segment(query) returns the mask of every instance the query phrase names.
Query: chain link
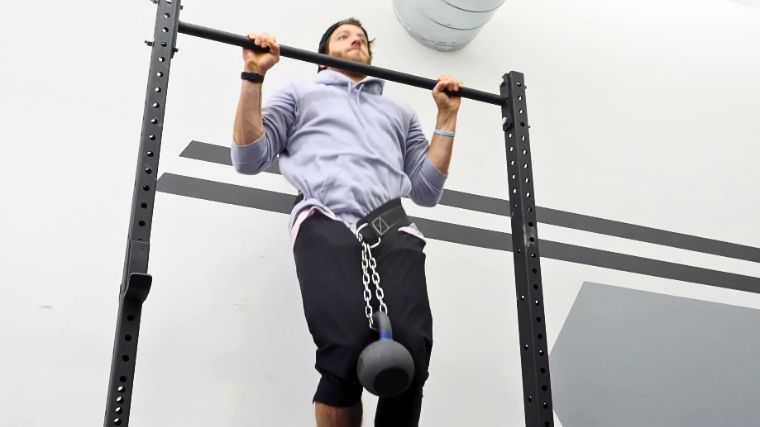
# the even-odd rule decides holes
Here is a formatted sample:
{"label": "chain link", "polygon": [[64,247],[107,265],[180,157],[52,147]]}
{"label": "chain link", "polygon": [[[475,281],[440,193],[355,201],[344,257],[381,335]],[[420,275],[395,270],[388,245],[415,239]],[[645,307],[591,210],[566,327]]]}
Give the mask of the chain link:
{"label": "chain link", "polygon": [[[370,303],[372,294],[369,288],[370,276],[367,270],[368,265],[368,261],[366,252],[363,247],[362,254],[362,269],[363,273],[362,280],[364,287],[364,299],[366,303],[365,310],[365,315],[369,320],[371,329],[373,325],[372,319],[373,309]],[[361,246],[364,246],[363,242]]]}
{"label": "chain link", "polygon": [[373,309],[370,302],[372,294],[369,287],[370,279],[375,287],[375,295],[379,303],[379,310],[387,315],[388,309],[384,301],[384,291],[380,285],[380,277],[377,271],[377,263],[372,253],[371,249],[380,244],[380,238],[374,245],[370,245],[362,240],[361,229],[368,225],[365,223],[356,230],[356,235],[362,247],[362,280],[364,287],[364,299],[366,303],[365,310],[365,314],[368,319],[370,328],[375,329],[372,318],[373,314]]}

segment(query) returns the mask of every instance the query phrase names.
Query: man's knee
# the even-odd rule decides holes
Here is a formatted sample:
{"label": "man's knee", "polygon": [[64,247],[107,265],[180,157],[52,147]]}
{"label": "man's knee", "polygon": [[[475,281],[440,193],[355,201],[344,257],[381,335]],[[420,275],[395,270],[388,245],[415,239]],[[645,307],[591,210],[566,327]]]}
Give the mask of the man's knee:
{"label": "man's knee", "polygon": [[334,407],[349,407],[354,405],[360,401],[363,389],[357,378],[342,379],[332,375],[323,373],[317,388],[313,401],[325,404]]}
{"label": "man's knee", "polygon": [[414,381],[421,386],[423,386],[428,377],[428,369],[432,352],[433,345],[432,336],[429,329],[413,325],[408,325],[400,324],[393,327],[393,333],[394,339],[405,347],[410,353],[414,362],[415,370]]}

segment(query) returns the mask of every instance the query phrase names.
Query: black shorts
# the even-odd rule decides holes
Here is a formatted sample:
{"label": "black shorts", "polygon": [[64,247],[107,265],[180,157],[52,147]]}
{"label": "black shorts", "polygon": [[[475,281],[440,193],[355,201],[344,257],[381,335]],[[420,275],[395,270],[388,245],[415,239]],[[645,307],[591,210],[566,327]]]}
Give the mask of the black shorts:
{"label": "black shorts", "polygon": [[[346,225],[316,212],[301,224],[294,246],[294,254],[307,324],[317,347],[315,368],[322,375],[313,400],[332,406],[344,407],[351,406],[359,400],[363,389],[357,377],[356,368],[358,356],[367,345],[377,339],[377,333],[370,330],[365,313],[361,264],[361,247],[356,237]],[[405,232],[392,229],[383,236],[382,243],[373,250],[395,339],[409,350],[415,363],[415,376],[409,389],[400,396],[379,400],[375,425],[415,426],[418,422],[422,396],[422,388],[428,376],[428,368],[432,347],[432,319],[426,286],[424,240]],[[378,310],[374,286],[370,283],[373,310]]]}

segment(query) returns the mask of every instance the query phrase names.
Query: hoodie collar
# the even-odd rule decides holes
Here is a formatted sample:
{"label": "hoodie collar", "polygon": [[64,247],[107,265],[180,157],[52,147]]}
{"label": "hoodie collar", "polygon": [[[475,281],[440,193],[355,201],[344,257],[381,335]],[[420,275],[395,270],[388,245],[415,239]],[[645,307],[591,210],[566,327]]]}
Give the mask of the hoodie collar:
{"label": "hoodie collar", "polygon": [[[326,69],[319,72],[315,81],[319,83],[327,85],[348,86],[354,85],[353,80],[344,74],[334,70]],[[357,86],[363,86],[365,92],[382,95],[385,81],[380,79],[368,76],[361,81],[355,84]]]}

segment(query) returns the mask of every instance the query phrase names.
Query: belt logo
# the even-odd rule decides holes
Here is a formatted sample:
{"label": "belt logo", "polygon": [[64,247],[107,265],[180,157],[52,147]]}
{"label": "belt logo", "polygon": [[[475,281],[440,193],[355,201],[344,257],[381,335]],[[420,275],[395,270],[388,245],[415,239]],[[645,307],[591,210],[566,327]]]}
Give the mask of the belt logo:
{"label": "belt logo", "polygon": [[372,226],[379,235],[382,235],[389,230],[390,226],[388,225],[386,221],[384,221],[382,217],[377,217],[371,222]]}

